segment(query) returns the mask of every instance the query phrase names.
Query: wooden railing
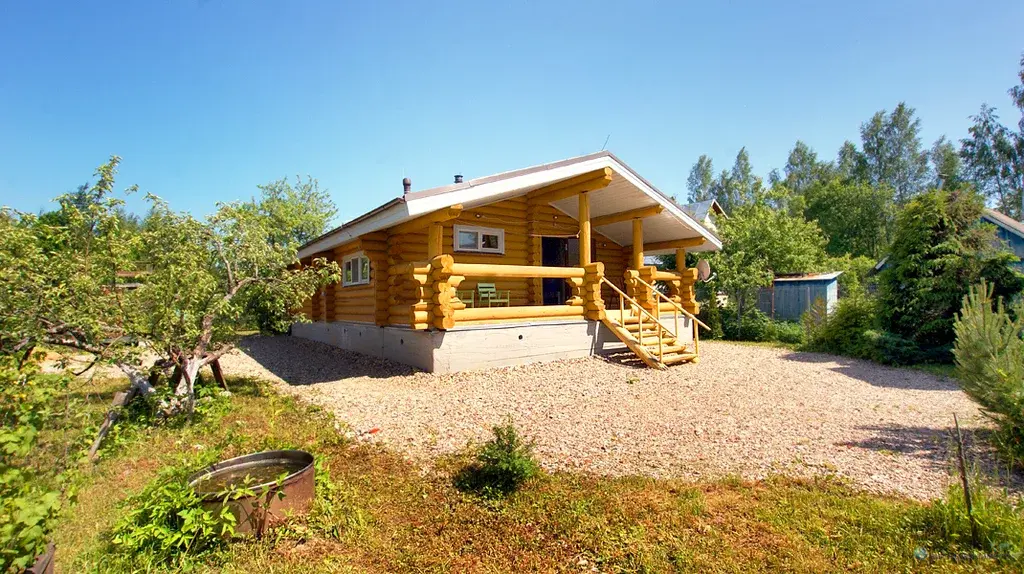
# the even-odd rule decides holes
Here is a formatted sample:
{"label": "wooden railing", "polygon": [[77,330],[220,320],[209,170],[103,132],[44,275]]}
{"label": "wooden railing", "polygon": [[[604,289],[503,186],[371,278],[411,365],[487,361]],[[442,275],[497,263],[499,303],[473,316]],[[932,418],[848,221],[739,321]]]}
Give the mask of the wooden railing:
{"label": "wooden railing", "polygon": [[[654,293],[655,293],[657,298],[671,304],[673,311],[673,319],[676,333],[679,333],[678,322],[678,317],[680,312],[691,319],[693,332],[694,353],[698,353],[698,326],[704,327],[705,329],[710,330],[710,328],[696,317],[696,316],[685,309],[677,302],[671,299],[652,285],[637,277],[633,278]],[[659,315],[659,323],[660,321],[660,305],[658,305]]]}
{"label": "wooden railing", "polygon": [[[493,321],[538,318],[582,317],[599,320],[605,310],[600,295],[600,284],[604,270],[603,263],[594,263],[580,267],[549,267],[541,266],[476,264],[455,262],[451,255],[441,255],[428,262],[404,263],[390,267],[388,310],[389,323],[419,329],[435,328],[443,330],[452,328],[456,322]],[[572,286],[573,294],[565,305],[468,308],[457,296],[457,288],[468,276],[477,279],[515,279],[548,278],[565,279]]]}
{"label": "wooden railing", "polygon": [[635,310],[638,323],[637,340],[641,346],[645,346],[644,339],[644,317],[655,324],[658,348],[658,362],[664,362],[664,343],[666,331],[672,339],[677,340],[678,329],[671,331],[664,326],[661,321],[641,305],[638,301],[621,290],[603,276],[600,281],[612,288],[619,296],[619,325],[622,329],[626,329],[626,301],[630,303],[631,311]]}

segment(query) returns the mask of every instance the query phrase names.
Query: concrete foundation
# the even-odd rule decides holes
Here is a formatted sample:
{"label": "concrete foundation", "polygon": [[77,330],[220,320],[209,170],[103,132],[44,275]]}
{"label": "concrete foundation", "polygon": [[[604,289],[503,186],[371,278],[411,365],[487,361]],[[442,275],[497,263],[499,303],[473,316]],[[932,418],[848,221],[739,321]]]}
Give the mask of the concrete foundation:
{"label": "concrete foundation", "polygon": [[[365,355],[384,358],[416,367],[429,372],[444,373],[508,366],[609,353],[625,349],[624,345],[600,322],[574,319],[562,321],[530,322],[458,327],[447,331],[418,331],[400,327],[379,327],[368,323],[336,322],[299,323],[292,326],[292,335],[313,340]],[[689,339],[689,322],[685,329],[680,321],[681,336]]]}

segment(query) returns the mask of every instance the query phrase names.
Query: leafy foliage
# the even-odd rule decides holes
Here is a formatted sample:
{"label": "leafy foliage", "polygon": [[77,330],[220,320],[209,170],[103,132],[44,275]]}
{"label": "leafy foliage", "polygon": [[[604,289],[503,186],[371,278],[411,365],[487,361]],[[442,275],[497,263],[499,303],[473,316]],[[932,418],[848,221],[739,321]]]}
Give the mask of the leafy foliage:
{"label": "leafy foliage", "polygon": [[1017,259],[997,245],[992,228],[979,222],[983,207],[982,199],[974,192],[933,190],[913,199],[899,215],[887,269],[881,273],[879,284],[879,314],[882,326],[890,332],[913,341],[924,349],[949,347],[953,340],[953,318],[968,287],[984,279],[994,284],[997,295],[1011,295],[1020,291],[1024,285],[1023,279],[1008,266]]}
{"label": "leafy foliage", "polygon": [[205,508],[201,499],[187,482],[189,464],[166,468],[138,494],[123,501],[125,512],[114,527],[111,541],[115,549],[140,561],[178,563],[185,559],[202,557],[224,547],[227,538],[234,533],[235,518],[226,504],[213,508]]}
{"label": "leafy foliage", "polygon": [[920,137],[920,119],[916,118],[914,109],[902,102],[890,113],[882,110],[873,115],[871,119],[860,127],[863,151],[861,155],[861,174],[866,181],[877,187],[887,187],[894,190],[896,203],[904,204],[925,187],[928,175],[928,154],[922,147]]}
{"label": "leafy foliage", "polygon": [[954,329],[956,337],[953,353],[956,360],[958,377],[965,392],[980,404],[986,414],[995,421],[1000,431],[1001,445],[1017,462],[1024,461],[1024,338],[1024,303],[1017,302],[1010,311],[1004,307],[1002,298],[993,299],[993,287],[984,283],[971,288],[963,300],[963,306],[956,318]]}
{"label": "leafy foliage", "polygon": [[838,178],[832,178],[827,180],[819,180],[808,186],[804,199],[806,206],[804,213],[808,220],[816,221],[827,240],[825,248],[830,255],[840,256],[845,255],[879,257],[887,246],[887,237],[894,210],[891,189]]}
{"label": "leafy foliage", "polygon": [[964,493],[960,485],[951,485],[945,498],[938,499],[910,514],[907,518],[908,525],[919,533],[928,551],[948,556],[974,556],[978,554],[993,558],[997,561],[1024,567],[1024,514],[1018,504],[980,483],[972,489],[972,515],[977,528],[980,548],[973,547],[971,536],[971,520],[968,515]]}
{"label": "leafy foliage", "polygon": [[817,268],[825,259],[824,240],[817,225],[773,208],[765,203],[756,203],[740,209],[728,219],[722,221],[720,229],[723,240],[723,250],[712,259],[712,264],[718,275],[719,286],[729,294],[737,316],[741,319],[748,309],[747,301],[754,296],[757,288],[770,285],[775,273],[803,272]]}
{"label": "leafy foliage", "polygon": [[510,420],[504,424],[493,427],[494,438],[478,448],[475,457],[475,463],[468,466],[459,473],[455,481],[460,489],[476,493],[487,498],[500,498],[515,493],[526,482],[539,474],[541,468],[533,456],[533,446],[522,438]]}
{"label": "leafy foliage", "polygon": [[[51,379],[49,384],[37,374],[32,363],[19,370],[12,358],[0,358],[0,572],[19,571],[31,565],[37,555],[45,550],[53,523],[62,504],[62,492],[48,483],[54,482],[27,464],[29,455],[37,445],[40,433],[62,414],[54,409],[61,387],[66,386],[67,378]],[[55,462],[50,473],[59,474],[64,470]]]}

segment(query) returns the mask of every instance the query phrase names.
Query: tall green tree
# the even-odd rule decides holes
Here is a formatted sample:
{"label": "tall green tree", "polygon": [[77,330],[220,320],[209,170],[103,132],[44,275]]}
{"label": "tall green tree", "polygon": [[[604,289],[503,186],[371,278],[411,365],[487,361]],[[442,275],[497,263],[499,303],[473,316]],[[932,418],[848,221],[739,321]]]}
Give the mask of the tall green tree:
{"label": "tall green tree", "polygon": [[702,154],[697,161],[692,167],[687,180],[688,197],[688,201],[693,202],[699,202],[714,199],[713,191],[714,175],[714,170],[713,163],[710,157]]}
{"label": "tall green tree", "polygon": [[1021,57],[1019,75],[1020,83],[1009,90],[1010,98],[1021,114],[1016,130],[1001,124],[994,108],[983,104],[978,115],[972,117],[973,122],[967,138],[961,140],[961,153],[968,177],[978,190],[994,201],[999,210],[1019,220],[1024,219],[1024,56]]}
{"label": "tall green tree", "polygon": [[718,284],[729,296],[736,306],[737,317],[741,318],[749,307],[758,287],[770,285],[775,274],[811,271],[817,269],[825,259],[824,247],[825,241],[820,230],[815,223],[806,221],[801,217],[794,217],[761,201],[740,207],[721,223],[719,229],[723,242],[723,250],[713,256],[712,264],[718,274]]}
{"label": "tall green tree", "polygon": [[928,154],[922,148],[920,136],[920,120],[915,117],[915,110],[902,102],[890,113],[882,110],[873,115],[870,120],[861,125],[862,151],[865,173],[870,183],[877,186],[886,186],[894,190],[896,203],[903,205],[926,186],[928,175]]}
{"label": "tall green tree", "polygon": [[837,158],[835,164],[835,170],[837,175],[845,179],[852,180],[856,179],[865,181],[867,180],[865,163],[862,155],[853,142],[847,140],[843,144],[837,154]]}
{"label": "tall green tree", "polygon": [[946,136],[942,136],[933,143],[929,156],[934,176],[932,187],[940,189],[954,189],[963,184],[962,171],[962,162],[958,150],[951,141],[947,140]]}
{"label": "tall green tree", "polygon": [[973,123],[968,130],[968,137],[962,140],[960,153],[965,169],[966,177],[978,190],[995,203],[997,209],[1017,219],[1021,219],[1021,177],[1024,177],[1024,167],[1021,163],[1016,143],[1018,134],[1001,124],[995,109],[983,104],[978,114],[972,117]]}
{"label": "tall green tree", "polygon": [[997,296],[1011,296],[1020,292],[1024,285],[1021,275],[1011,269],[1011,264],[1018,259],[997,243],[994,229],[980,220],[984,205],[982,197],[972,190],[932,190],[912,200],[898,215],[887,268],[879,278],[879,312],[882,323],[887,330],[914,341],[922,348],[941,348],[949,346],[953,340],[953,319],[968,288],[984,280],[993,285]]}
{"label": "tall green tree", "polygon": [[805,193],[806,206],[804,214],[808,220],[816,221],[827,239],[826,250],[832,256],[847,255],[879,258],[886,250],[890,223],[893,215],[892,192],[884,187],[877,187],[861,182],[834,177],[830,179],[815,182]]}
{"label": "tall green tree", "polygon": [[797,194],[803,194],[812,185],[820,180],[830,178],[834,167],[827,162],[819,161],[817,153],[804,142],[798,140],[789,154],[784,171],[785,177],[784,182],[788,188]]}

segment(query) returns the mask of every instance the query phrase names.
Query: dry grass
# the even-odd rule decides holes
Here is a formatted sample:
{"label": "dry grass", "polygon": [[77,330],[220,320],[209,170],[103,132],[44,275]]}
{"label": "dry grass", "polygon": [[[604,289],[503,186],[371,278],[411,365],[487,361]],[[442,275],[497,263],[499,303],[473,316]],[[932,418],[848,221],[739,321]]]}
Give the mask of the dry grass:
{"label": "dry grass", "polygon": [[947,561],[923,562],[913,559],[913,550],[924,543],[906,521],[921,505],[913,501],[858,492],[830,479],[796,480],[776,478],[756,482],[728,479],[700,483],[632,477],[606,478],[574,473],[544,474],[507,502],[485,502],[457,491],[450,478],[466,459],[455,455],[427,468],[418,467],[378,445],[345,440],[330,415],[272,392],[267,384],[236,380],[229,410],[204,422],[183,428],[129,428],[116,435],[114,448],[85,479],[78,501],[56,532],[60,572],[125,571],[139,564],[113,558],[104,537],[119,515],[119,502],[140,488],[162,467],[177,463],[184,455],[207,449],[226,457],[268,447],[299,446],[327,459],[339,491],[336,516],[338,536],[238,543],[212,563],[193,565],[199,570],[234,572],[686,572],[963,571],[1001,567],[990,560],[957,565]]}

